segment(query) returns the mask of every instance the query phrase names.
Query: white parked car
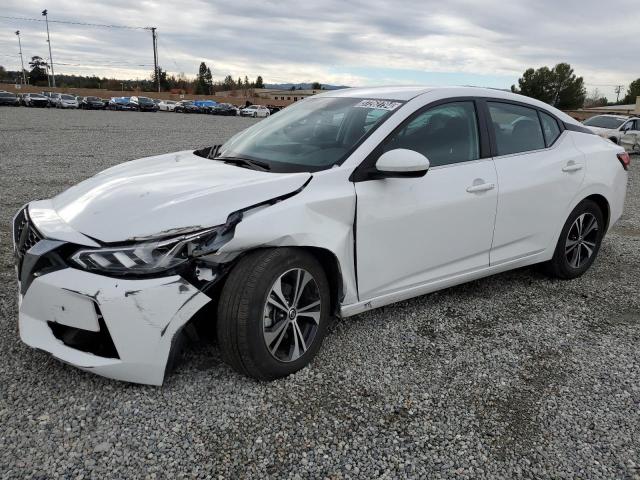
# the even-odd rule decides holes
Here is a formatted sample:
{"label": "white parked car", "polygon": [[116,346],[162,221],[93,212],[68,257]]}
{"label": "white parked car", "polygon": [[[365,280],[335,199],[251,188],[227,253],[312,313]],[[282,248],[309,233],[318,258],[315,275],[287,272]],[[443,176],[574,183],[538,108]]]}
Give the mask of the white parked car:
{"label": "white parked car", "polygon": [[260,105],[252,105],[247,107],[240,110],[240,116],[247,116],[255,118],[262,117],[266,117],[270,116],[270,110],[266,106]]}
{"label": "white parked car", "polygon": [[158,104],[158,106],[160,111],[166,111],[173,112],[175,108],[176,102],[177,101],[167,100],[161,100]]}
{"label": "white parked car", "polygon": [[79,104],[77,98],[74,96],[66,94],[58,94],[53,99],[55,108],[61,108],[66,109],[68,108],[75,109],[79,108]]}
{"label": "white parked car", "polygon": [[628,133],[640,133],[640,123],[634,118],[630,118],[627,116],[606,114],[592,117],[584,121],[583,124],[596,134],[602,137],[610,140],[617,144],[620,143],[621,137]]}
{"label": "white parked car", "polygon": [[[636,126],[634,131],[624,134],[621,138],[619,143],[626,151],[631,153],[640,154],[640,127]],[[635,119],[636,124],[640,123],[640,119]]]}
{"label": "white parked car", "polygon": [[542,262],[553,276],[569,280],[584,274],[594,262],[604,236],[623,212],[630,155],[547,104],[511,93],[488,89],[397,87],[335,90],[308,98],[234,136],[223,145],[126,162],[95,175],[51,199],[31,202],[15,216],[13,234],[20,293],[19,328],[23,342],[84,370],[120,380],[160,385],[186,339],[185,330],[198,322],[215,326],[223,359],[239,372],[260,379],[273,379],[293,373],[309,363],[321,346],[331,315],[347,316],[511,269]]}

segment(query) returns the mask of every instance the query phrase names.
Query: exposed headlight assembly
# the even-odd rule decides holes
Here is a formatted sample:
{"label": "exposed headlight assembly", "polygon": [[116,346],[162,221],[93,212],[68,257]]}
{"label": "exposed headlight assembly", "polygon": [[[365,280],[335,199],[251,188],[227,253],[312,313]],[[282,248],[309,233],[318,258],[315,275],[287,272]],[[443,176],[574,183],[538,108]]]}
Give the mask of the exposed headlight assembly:
{"label": "exposed headlight assembly", "polygon": [[129,276],[152,275],[177,269],[193,258],[215,252],[232,238],[235,226],[241,219],[242,213],[231,215],[226,224],[197,232],[182,235],[175,237],[137,243],[129,245],[109,247],[94,249],[82,249],[73,254],[71,259],[74,264],[82,269],[115,276]]}

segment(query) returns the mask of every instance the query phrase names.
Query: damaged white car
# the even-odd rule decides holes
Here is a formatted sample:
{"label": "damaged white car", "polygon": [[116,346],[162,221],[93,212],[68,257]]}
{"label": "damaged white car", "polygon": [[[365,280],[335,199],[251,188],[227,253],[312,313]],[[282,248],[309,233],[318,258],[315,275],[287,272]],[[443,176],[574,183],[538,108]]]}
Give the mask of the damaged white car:
{"label": "damaged white car", "polygon": [[224,145],[142,159],[112,167],[51,199],[31,202],[14,217],[14,239],[20,298],[19,327],[22,341],[67,363],[110,378],[160,385],[184,342],[186,329],[197,319],[215,328],[223,360],[241,373],[264,380],[285,376],[307,365],[320,348],[331,316],[343,317],[514,268],[545,262],[551,274],[568,279],[583,274],[594,261],[605,233],[623,213],[629,157],[620,147],[597,136],[563,113],[543,103],[506,92],[485,89],[400,87],[338,90],[308,98],[236,135]]}

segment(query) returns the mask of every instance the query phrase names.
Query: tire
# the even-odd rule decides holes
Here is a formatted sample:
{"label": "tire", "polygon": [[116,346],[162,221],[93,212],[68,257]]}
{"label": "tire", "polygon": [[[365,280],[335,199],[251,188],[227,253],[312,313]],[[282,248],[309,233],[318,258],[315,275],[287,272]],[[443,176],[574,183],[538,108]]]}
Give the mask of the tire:
{"label": "tire", "polygon": [[257,118],[257,113],[254,113],[253,116],[253,118]]}
{"label": "tire", "polygon": [[610,137],[609,140],[615,144],[618,144],[618,139],[615,137]]}
{"label": "tire", "polygon": [[[570,214],[562,230],[552,258],[545,266],[548,274],[563,279],[573,279],[581,276],[588,270],[595,260],[599,251],[606,227],[603,214],[599,206],[591,200],[583,200]],[[590,225],[592,220],[596,221],[595,228]]]}
{"label": "tire", "polygon": [[[217,315],[217,335],[223,360],[238,372],[258,380],[271,380],[289,375],[305,367],[313,358],[321,346],[330,316],[330,295],[328,282],[323,268],[313,256],[302,250],[290,248],[260,250],[250,253],[241,259],[231,272],[221,292]],[[307,278],[306,273],[312,278],[303,287],[297,303],[286,313],[293,296],[293,282],[301,278]],[[286,304],[281,310],[272,304],[272,299],[278,298],[272,289],[278,283]],[[300,312],[296,312],[296,307],[300,307]]]}

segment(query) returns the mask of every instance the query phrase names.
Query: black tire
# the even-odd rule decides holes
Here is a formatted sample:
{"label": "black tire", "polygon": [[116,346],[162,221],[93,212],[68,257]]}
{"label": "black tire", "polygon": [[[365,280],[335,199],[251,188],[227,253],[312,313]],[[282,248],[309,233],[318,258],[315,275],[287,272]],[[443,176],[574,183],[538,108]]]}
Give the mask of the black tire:
{"label": "black tire", "polygon": [[[599,206],[594,202],[590,200],[584,200],[571,212],[562,230],[552,258],[550,261],[545,264],[547,273],[558,278],[565,279],[573,279],[581,276],[588,270],[595,260],[599,251],[605,231],[606,227],[603,214]],[[575,260],[575,251],[572,256],[567,253],[567,243],[570,241],[575,241],[574,237],[576,232],[573,228],[574,224],[578,218],[585,214],[594,218],[597,223],[595,235],[589,238],[595,244],[589,257],[581,264],[579,256],[577,266],[570,261],[570,256]],[[585,254],[588,252],[587,247],[582,247],[578,245],[577,249]],[[582,241],[582,235],[578,238]]]}
{"label": "black tire", "polygon": [[[289,375],[305,367],[313,358],[320,348],[330,319],[330,291],[325,272],[317,260],[310,254],[302,250],[293,248],[279,248],[254,251],[242,258],[230,273],[221,293],[217,315],[217,336],[223,360],[238,372],[258,380],[271,380]],[[281,361],[274,357],[267,347],[263,331],[265,305],[275,281],[291,269],[303,269],[311,275],[317,284],[320,302],[319,321],[312,340],[303,354],[294,361]]]}

